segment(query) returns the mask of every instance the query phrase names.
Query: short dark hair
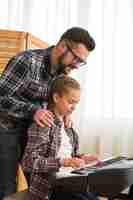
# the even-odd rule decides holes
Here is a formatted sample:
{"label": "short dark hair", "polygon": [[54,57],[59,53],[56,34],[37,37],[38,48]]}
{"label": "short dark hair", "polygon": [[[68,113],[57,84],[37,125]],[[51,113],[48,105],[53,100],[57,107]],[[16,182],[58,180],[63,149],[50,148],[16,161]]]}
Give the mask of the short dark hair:
{"label": "short dark hair", "polygon": [[48,101],[50,106],[54,104],[53,100],[53,96],[56,92],[59,96],[63,96],[64,94],[68,94],[71,89],[80,90],[80,85],[78,81],[71,77],[65,75],[61,75],[57,77],[56,77],[52,82],[50,87]]}
{"label": "short dark hair", "polygon": [[62,35],[60,40],[68,40],[76,43],[80,43],[84,44],[88,51],[92,51],[95,47],[95,42],[91,35],[90,35],[88,31],[80,27],[73,27],[69,29]]}

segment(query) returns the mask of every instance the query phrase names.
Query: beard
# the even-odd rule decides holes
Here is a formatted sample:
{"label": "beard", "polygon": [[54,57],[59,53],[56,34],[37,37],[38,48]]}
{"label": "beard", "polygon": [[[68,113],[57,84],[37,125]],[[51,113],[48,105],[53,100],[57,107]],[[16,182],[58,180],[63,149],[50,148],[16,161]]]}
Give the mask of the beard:
{"label": "beard", "polygon": [[59,57],[58,60],[58,66],[57,73],[58,75],[62,74],[66,75],[70,74],[70,72],[75,68],[71,65],[65,65],[63,61],[64,55],[63,55]]}

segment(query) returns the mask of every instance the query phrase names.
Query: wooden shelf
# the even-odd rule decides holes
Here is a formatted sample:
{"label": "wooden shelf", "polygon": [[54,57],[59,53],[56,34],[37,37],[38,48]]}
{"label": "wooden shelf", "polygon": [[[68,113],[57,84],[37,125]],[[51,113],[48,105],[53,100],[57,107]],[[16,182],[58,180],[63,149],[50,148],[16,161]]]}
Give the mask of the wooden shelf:
{"label": "wooden shelf", "polygon": [[48,48],[48,44],[47,43],[43,41],[31,34],[27,32],[18,31],[6,30],[1,30],[0,28],[0,75],[4,69],[10,58],[14,56],[18,53],[27,49]]}

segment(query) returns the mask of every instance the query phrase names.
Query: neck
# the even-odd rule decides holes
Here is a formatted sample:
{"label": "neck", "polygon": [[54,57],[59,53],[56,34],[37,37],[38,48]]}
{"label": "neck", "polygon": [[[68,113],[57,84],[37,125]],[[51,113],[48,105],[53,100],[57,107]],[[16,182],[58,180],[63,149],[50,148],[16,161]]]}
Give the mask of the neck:
{"label": "neck", "polygon": [[48,105],[48,109],[54,113],[57,118],[61,121],[63,121],[64,116],[60,114],[56,108],[55,109],[54,105]]}
{"label": "neck", "polygon": [[58,63],[58,56],[56,46],[52,49],[51,60],[52,65],[57,65]]}
{"label": "neck", "polygon": [[54,108],[54,112],[57,117],[60,121],[63,121],[63,118],[64,116],[60,114],[56,108]]}

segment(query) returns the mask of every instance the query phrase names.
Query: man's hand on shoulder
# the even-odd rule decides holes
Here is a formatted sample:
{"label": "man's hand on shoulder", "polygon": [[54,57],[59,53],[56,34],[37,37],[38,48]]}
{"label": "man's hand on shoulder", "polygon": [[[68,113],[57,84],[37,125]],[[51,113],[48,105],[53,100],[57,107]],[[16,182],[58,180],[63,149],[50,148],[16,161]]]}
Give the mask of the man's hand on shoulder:
{"label": "man's hand on shoulder", "polygon": [[51,127],[51,126],[53,123],[53,113],[51,111],[44,109],[38,109],[35,113],[33,117],[34,121],[41,127],[47,127],[45,126]]}

